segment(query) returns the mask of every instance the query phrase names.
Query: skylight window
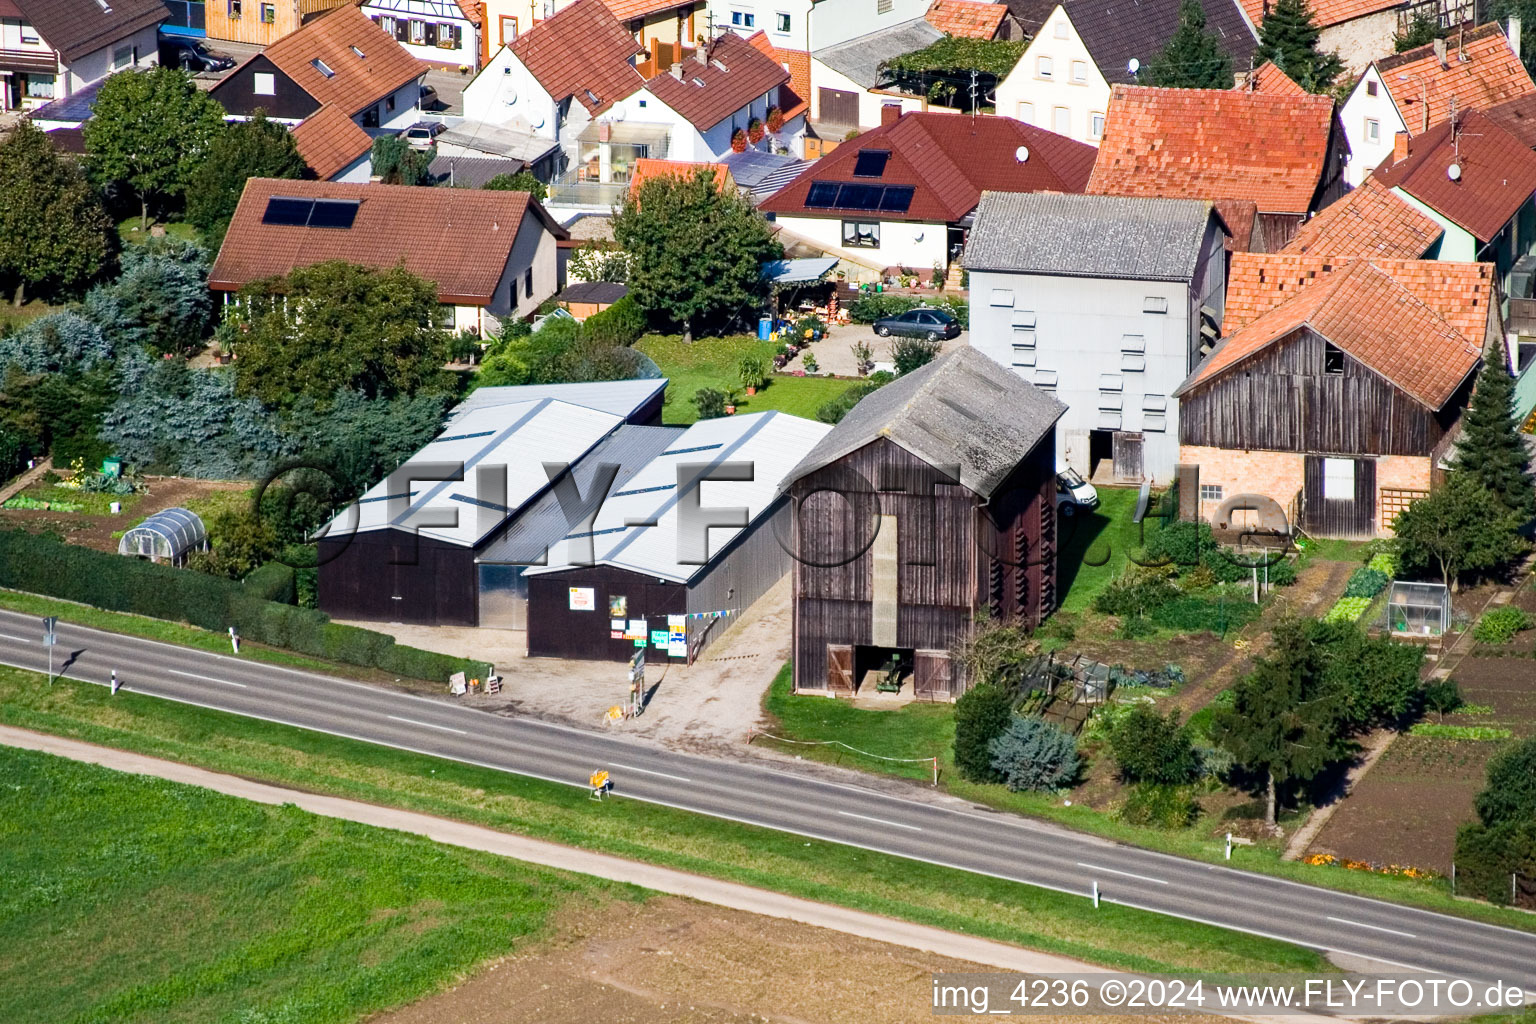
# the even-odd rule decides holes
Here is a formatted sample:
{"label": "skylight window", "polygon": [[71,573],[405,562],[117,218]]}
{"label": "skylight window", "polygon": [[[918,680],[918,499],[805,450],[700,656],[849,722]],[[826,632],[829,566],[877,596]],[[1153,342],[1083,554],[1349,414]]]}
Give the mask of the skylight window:
{"label": "skylight window", "polygon": [[887,150],[863,150],[858,153],[853,173],[854,177],[867,177],[878,178],[882,176],[891,152]]}
{"label": "skylight window", "polygon": [[321,59],[316,58],[310,62],[313,67],[328,79],[334,77],[335,71],[331,68]]}
{"label": "skylight window", "polygon": [[350,48],[355,55],[360,58],[366,58],[366,53],[353,44]]}

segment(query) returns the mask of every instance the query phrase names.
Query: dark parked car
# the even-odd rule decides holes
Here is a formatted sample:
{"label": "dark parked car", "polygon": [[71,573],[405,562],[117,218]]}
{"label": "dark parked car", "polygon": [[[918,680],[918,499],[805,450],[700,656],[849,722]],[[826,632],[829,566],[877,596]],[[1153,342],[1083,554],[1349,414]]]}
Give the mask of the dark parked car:
{"label": "dark parked car", "polygon": [[160,61],[162,65],[180,68],[189,72],[222,71],[235,67],[237,62],[232,56],[209,48],[201,40],[173,37],[161,37],[160,42]]}
{"label": "dark parked car", "polygon": [[881,337],[899,335],[924,338],[930,340],[953,339],[961,333],[962,329],[957,319],[947,311],[930,308],[918,308],[875,321],[874,332]]}

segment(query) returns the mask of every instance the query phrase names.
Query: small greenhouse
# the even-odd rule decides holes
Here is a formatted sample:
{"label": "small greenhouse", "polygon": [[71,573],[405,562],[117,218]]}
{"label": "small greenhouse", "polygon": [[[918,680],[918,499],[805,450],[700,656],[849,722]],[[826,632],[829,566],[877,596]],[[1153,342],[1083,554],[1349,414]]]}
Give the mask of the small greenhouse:
{"label": "small greenhouse", "polygon": [[1385,612],[1385,626],[1390,634],[1405,637],[1439,637],[1449,628],[1451,620],[1451,600],[1449,588],[1441,583],[1394,580],[1389,587]]}
{"label": "small greenhouse", "polygon": [[200,517],[186,508],[172,507],[153,514],[126,532],[119,542],[119,554],[144,558],[154,562],[166,561],[174,565],[182,565],[191,551],[206,551],[209,546],[205,527]]}

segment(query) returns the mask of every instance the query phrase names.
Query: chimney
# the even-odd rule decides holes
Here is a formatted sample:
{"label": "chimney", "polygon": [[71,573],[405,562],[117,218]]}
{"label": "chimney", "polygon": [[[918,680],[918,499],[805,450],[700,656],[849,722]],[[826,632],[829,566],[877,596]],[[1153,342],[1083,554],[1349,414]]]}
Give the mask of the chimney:
{"label": "chimney", "polygon": [[884,127],[895,123],[901,116],[902,112],[902,108],[900,104],[883,104],[881,108],[881,126]]}
{"label": "chimney", "polygon": [[1396,164],[1407,158],[1409,154],[1409,134],[1405,131],[1395,133],[1391,164]]}
{"label": "chimney", "polygon": [[1447,57],[1447,46],[1446,41],[1442,38],[1434,40],[1433,47],[1434,53],[1437,60],[1443,69],[1448,69],[1449,65]]}
{"label": "chimney", "polygon": [[670,67],[670,73],[675,80],[683,81],[683,65],[679,62],[673,62]]}
{"label": "chimney", "polygon": [[1518,14],[1512,14],[1508,17],[1507,28],[1508,41],[1513,52],[1517,58],[1522,58],[1521,43],[1522,21]]}
{"label": "chimney", "polygon": [[709,63],[709,53],[707,44],[702,43],[695,48],[694,55],[696,61],[703,67],[707,67]]}

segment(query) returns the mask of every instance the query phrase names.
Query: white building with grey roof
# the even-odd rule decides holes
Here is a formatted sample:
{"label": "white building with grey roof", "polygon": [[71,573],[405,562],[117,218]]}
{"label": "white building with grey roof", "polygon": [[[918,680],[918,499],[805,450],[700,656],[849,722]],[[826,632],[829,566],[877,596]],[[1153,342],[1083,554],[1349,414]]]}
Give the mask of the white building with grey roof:
{"label": "white building with grey roof", "polygon": [[1056,429],[1057,463],[1101,483],[1171,483],[1179,456],[1178,410],[1173,392],[1218,338],[1225,299],[1225,225],[1208,201],[1056,194],[984,192],[963,260],[970,274],[970,344],[1065,403],[1068,410]]}

